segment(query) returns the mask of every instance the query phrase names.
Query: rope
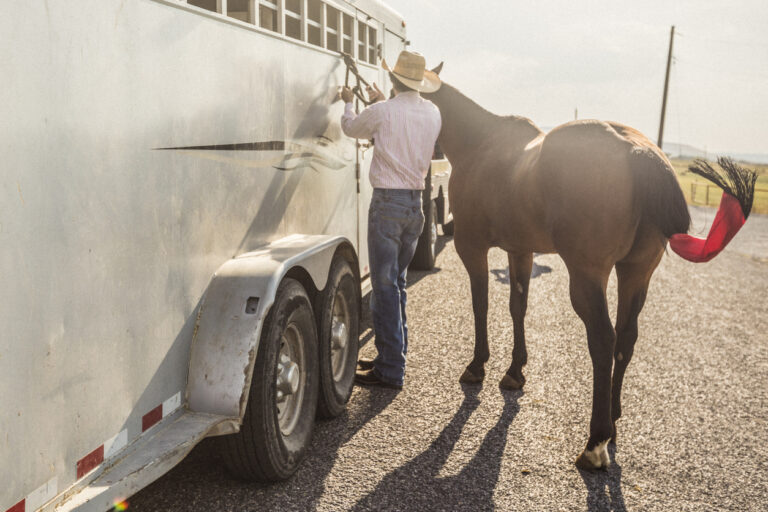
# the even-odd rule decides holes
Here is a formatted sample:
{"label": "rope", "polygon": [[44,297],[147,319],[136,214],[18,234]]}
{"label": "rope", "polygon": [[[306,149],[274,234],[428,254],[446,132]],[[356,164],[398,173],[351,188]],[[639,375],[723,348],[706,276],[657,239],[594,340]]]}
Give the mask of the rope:
{"label": "rope", "polygon": [[344,52],[340,52],[343,58],[346,67],[345,86],[349,88],[350,73],[354,75],[356,80],[356,85],[351,89],[355,96],[366,106],[370,105],[372,102],[367,100],[364,95],[362,89],[361,84],[370,87],[370,85],[361,75],[352,56]]}

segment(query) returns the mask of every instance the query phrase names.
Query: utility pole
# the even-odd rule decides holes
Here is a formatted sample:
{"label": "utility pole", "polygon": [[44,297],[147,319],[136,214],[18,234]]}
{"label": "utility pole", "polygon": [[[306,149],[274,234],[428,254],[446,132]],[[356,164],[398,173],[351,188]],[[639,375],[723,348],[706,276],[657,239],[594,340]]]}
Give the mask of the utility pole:
{"label": "utility pole", "polygon": [[657,142],[658,147],[662,150],[664,125],[669,81],[674,39],[675,26],[673,25],[671,28],[667,63],[663,95],[661,114],[661,117]]}

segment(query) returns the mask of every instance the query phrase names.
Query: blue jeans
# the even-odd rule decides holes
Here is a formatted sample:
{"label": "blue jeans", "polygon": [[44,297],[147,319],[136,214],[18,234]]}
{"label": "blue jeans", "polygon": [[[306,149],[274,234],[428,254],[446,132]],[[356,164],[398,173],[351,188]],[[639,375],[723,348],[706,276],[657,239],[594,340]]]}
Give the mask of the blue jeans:
{"label": "blue jeans", "polygon": [[379,355],[374,360],[374,374],[383,381],[402,386],[404,378],[408,338],[406,318],[406,278],[407,268],[413,257],[424,222],[422,207],[422,190],[374,189],[369,211],[368,234],[369,259],[372,289],[371,308],[376,347]]}

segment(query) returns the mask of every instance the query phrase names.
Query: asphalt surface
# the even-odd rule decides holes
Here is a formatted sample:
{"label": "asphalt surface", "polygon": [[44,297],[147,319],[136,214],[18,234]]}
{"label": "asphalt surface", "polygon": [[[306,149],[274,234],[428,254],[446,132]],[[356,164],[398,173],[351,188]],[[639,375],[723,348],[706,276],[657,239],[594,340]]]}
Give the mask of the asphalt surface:
{"label": "asphalt surface", "polygon": [[[507,308],[508,288],[506,255],[498,249],[491,252],[489,331],[491,354],[483,387],[461,387],[457,380],[471,357],[474,337],[468,278],[449,238],[441,238],[436,271],[409,274],[409,322],[411,343],[404,391],[356,388],[345,413],[335,420],[318,422],[309,455],[293,478],[284,483],[268,485],[239,482],[226,474],[212,440],[203,441],[179,466],[129,500],[131,510],[300,511],[377,510],[465,510],[544,511],[577,510],[708,511],[712,510],[763,511],[768,509],[768,216],[753,216],[728,249],[708,264],[690,264],[670,252],[656,270],[640,320],[640,336],[624,383],[623,418],[618,422],[618,446],[611,449],[612,466],[605,472],[583,472],[572,464],[586,442],[591,404],[591,369],[583,326],[569,304],[567,271],[558,255],[537,255],[526,321],[529,361],[525,371],[527,382],[523,392],[501,392],[497,385],[511,361],[512,325]],[[715,211],[695,207],[693,232],[705,235]],[[609,302],[615,310],[615,277],[609,283]],[[362,350],[367,356],[375,350],[371,343]]]}

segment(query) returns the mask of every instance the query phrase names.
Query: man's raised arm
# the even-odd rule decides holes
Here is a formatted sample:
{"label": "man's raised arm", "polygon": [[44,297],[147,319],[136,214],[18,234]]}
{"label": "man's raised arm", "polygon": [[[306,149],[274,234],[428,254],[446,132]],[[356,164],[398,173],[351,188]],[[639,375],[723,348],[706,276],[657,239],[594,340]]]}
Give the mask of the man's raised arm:
{"label": "man's raised arm", "polygon": [[380,118],[376,108],[369,107],[364,110],[358,115],[355,114],[353,105],[354,95],[350,88],[344,87],[341,92],[341,97],[345,104],[345,110],[341,120],[341,126],[344,133],[348,136],[360,139],[371,139],[379,124]]}

